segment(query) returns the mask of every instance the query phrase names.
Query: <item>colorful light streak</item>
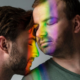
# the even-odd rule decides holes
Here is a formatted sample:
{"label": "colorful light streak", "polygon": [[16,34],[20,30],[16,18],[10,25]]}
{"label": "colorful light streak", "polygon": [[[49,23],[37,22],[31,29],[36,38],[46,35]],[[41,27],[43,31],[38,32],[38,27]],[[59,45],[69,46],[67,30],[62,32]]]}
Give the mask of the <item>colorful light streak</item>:
{"label": "colorful light streak", "polygon": [[51,55],[52,56],[56,48],[56,44],[58,37],[58,33],[59,35],[58,29],[59,29],[57,24],[56,24],[58,21],[58,12],[57,5],[55,0],[50,0],[46,1],[37,6],[34,10],[33,15],[34,19],[34,23],[37,23],[39,25],[36,33],[37,40],[39,48],[43,51],[42,52],[48,55]]}
{"label": "colorful light streak", "polygon": [[27,61],[28,61],[27,64],[25,71],[25,75],[26,75],[30,72],[30,68],[32,64],[32,63],[34,60],[34,58],[39,56],[39,54],[38,50],[36,46],[36,38],[33,34],[34,27],[30,29],[29,32],[29,39],[28,44],[29,42],[28,48]]}
{"label": "colorful light streak", "polygon": [[32,71],[30,75],[31,75],[32,79],[33,80],[50,80],[46,69],[43,63],[42,65],[41,65]]}

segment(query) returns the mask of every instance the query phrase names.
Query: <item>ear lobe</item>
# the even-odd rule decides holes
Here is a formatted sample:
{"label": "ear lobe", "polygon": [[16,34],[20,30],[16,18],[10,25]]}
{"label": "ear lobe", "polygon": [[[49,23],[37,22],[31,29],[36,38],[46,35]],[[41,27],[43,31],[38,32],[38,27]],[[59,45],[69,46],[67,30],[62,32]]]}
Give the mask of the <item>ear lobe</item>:
{"label": "ear lobe", "polygon": [[80,16],[78,15],[76,15],[75,20],[74,32],[75,33],[79,33],[80,31]]}
{"label": "ear lobe", "polygon": [[0,48],[7,53],[8,52],[7,48],[6,39],[2,36],[0,36]]}

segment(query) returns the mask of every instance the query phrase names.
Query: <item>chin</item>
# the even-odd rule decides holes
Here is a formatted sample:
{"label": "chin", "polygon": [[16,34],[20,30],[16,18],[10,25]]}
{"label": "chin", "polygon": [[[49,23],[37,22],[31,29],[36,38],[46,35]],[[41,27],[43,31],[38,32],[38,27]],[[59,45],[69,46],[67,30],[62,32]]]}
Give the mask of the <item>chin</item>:
{"label": "chin", "polygon": [[55,47],[51,46],[49,46],[45,48],[41,48],[41,50],[44,54],[48,55],[53,56],[55,51]]}
{"label": "chin", "polygon": [[28,63],[25,69],[25,75],[29,74],[30,72],[30,68],[32,64],[33,63]]}
{"label": "chin", "polygon": [[24,76],[25,74],[25,76],[29,74],[30,73],[30,69],[26,69],[25,72]]}
{"label": "chin", "polygon": [[25,74],[25,70],[17,70],[15,73],[17,74],[24,75]]}

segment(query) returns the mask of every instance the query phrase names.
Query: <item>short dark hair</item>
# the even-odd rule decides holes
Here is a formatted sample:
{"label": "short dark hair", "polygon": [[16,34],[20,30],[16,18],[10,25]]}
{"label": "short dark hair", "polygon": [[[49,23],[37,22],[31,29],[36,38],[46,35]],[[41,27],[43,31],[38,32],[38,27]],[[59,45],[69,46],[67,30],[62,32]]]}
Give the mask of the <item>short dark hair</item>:
{"label": "short dark hair", "polygon": [[26,11],[20,8],[17,8],[9,6],[2,6],[4,7],[0,7],[0,36],[3,36],[7,39],[13,41],[15,41],[17,37],[20,33],[26,29],[28,30],[33,26],[29,26],[31,25],[29,24],[32,18],[32,10],[28,11]]}
{"label": "short dark hair", "polygon": [[32,6],[34,8],[40,4],[46,2],[48,0],[35,0]]}
{"label": "short dark hair", "polygon": [[[79,11],[80,7],[80,3],[79,0],[60,0],[63,1],[66,3],[66,8],[64,8],[64,11],[66,15],[67,19],[71,20],[72,19],[77,15],[80,15],[80,9]],[[50,0],[35,0],[32,6],[34,8],[40,4],[45,2]]]}

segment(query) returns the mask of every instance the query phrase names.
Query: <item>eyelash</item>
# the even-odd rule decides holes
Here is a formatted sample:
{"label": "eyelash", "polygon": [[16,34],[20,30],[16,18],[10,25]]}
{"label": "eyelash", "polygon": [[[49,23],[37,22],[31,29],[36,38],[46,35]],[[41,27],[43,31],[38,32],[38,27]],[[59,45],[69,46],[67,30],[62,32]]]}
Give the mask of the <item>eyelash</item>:
{"label": "eyelash", "polygon": [[50,24],[51,23],[45,23],[48,25],[53,25],[59,21],[57,19],[54,21]]}
{"label": "eyelash", "polygon": [[32,44],[28,44],[28,45],[32,46]]}

